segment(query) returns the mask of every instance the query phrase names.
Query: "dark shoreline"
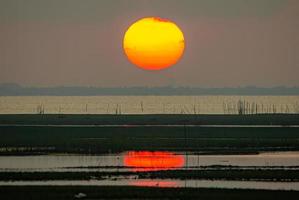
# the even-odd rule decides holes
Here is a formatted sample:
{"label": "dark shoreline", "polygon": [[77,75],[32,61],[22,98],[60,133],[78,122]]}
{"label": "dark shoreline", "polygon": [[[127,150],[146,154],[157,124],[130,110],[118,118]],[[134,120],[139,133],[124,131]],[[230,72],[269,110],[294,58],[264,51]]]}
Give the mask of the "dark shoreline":
{"label": "dark shoreline", "polygon": [[76,194],[82,193],[87,195],[85,199],[208,199],[213,200],[224,199],[237,200],[235,199],[250,200],[254,199],[259,200],[291,199],[297,199],[299,192],[297,191],[283,191],[261,190],[239,189],[221,189],[189,188],[180,188],[179,190],[176,188],[152,188],[148,187],[116,186],[20,186],[0,186],[1,199],[3,200],[10,199],[39,200],[41,199],[46,200],[51,199],[60,200],[73,199]]}
{"label": "dark shoreline", "polygon": [[137,179],[166,179],[189,180],[227,180],[250,181],[268,181],[293,182],[299,182],[299,170],[295,169],[294,170],[276,169],[220,169],[214,168],[216,169],[186,170],[177,170],[145,171],[138,172],[130,171],[100,172],[102,171],[86,172],[37,172],[0,172],[0,181],[38,181],[61,180],[108,180],[112,178],[116,180],[131,176],[136,176]]}
{"label": "dark shoreline", "polygon": [[295,125],[299,125],[299,114],[251,114],[245,115],[223,114],[123,114],[119,115],[107,114],[0,114],[0,124],[11,125],[279,125],[284,126]]}

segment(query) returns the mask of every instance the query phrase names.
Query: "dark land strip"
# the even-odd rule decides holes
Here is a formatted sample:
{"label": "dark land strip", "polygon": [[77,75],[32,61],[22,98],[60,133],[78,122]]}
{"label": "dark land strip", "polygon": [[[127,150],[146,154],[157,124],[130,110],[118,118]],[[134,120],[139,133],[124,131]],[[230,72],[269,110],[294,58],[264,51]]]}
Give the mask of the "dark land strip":
{"label": "dark land strip", "polygon": [[83,199],[207,199],[212,200],[216,199],[229,200],[234,200],[238,199],[247,200],[253,200],[251,199],[260,200],[293,199],[298,199],[299,192],[295,191],[282,191],[260,190],[238,189],[215,189],[193,188],[182,188],[178,190],[177,188],[157,188],[143,187],[121,186],[123,187],[115,186],[111,187],[107,186],[38,186],[0,186],[1,199],[4,200],[8,199],[39,200],[41,199],[46,200],[50,199],[61,200],[73,199],[76,194],[82,193],[88,195]]}

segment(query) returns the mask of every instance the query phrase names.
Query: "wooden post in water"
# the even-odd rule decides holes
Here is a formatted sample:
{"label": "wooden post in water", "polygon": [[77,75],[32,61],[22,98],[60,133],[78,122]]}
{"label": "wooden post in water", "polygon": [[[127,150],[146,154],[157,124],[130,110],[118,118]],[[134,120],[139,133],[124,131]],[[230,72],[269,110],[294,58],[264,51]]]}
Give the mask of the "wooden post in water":
{"label": "wooden post in water", "polygon": [[143,114],[144,109],[143,106],[143,102],[142,100],[140,104],[141,106],[141,111]]}
{"label": "wooden post in water", "polygon": [[188,142],[187,139],[188,139],[187,136],[187,128],[185,123],[184,126],[184,131],[185,145],[185,149],[186,163],[186,168],[188,168],[188,158],[187,143]]}

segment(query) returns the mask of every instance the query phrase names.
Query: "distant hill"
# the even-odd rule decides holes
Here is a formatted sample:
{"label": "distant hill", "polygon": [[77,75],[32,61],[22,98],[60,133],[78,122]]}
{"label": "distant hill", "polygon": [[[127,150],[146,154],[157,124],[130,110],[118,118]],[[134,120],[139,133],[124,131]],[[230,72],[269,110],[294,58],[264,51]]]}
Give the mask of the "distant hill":
{"label": "distant hill", "polygon": [[112,95],[157,95],[161,96],[165,95],[299,95],[299,87],[282,87],[284,86],[269,88],[264,88],[251,86],[249,87],[225,88],[210,88],[188,87],[116,87],[112,88],[90,87],[24,87],[17,84],[0,84],[0,96],[89,96]]}

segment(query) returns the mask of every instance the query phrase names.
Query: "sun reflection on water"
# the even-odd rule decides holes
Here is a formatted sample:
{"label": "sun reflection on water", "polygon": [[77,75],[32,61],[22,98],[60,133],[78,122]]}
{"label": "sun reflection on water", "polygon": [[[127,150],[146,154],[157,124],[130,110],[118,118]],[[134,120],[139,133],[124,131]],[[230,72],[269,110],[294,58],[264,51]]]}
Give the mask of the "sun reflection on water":
{"label": "sun reflection on water", "polygon": [[130,181],[130,185],[140,187],[154,187],[169,188],[180,187],[179,181],[173,180],[135,180],[131,182]]}
{"label": "sun reflection on water", "polygon": [[125,154],[124,159],[124,166],[132,168],[133,171],[151,171],[166,170],[182,168],[184,165],[185,161],[184,156],[175,154],[170,152],[156,151],[152,152],[148,151],[130,151]]}

